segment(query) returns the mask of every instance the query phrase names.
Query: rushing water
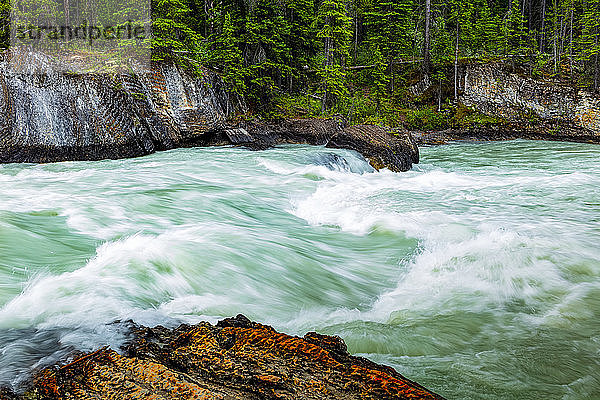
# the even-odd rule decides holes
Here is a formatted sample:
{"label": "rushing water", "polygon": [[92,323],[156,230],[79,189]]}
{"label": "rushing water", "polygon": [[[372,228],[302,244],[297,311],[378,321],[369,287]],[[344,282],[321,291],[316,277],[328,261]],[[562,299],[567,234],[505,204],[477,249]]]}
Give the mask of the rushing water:
{"label": "rushing water", "polygon": [[289,333],[302,334],[309,330],[343,336],[352,352],[396,367],[401,373],[452,399],[600,399],[600,147],[583,144],[516,141],[499,143],[459,144],[421,149],[422,163],[406,173],[374,172],[356,152],[293,145],[258,153],[236,148],[181,149],[132,160],[0,166],[0,384],[17,384],[32,369],[51,362],[75,349],[91,350],[107,343],[117,348],[125,338],[125,328],[112,321],[130,319],[148,325],[215,320],[240,313]]}

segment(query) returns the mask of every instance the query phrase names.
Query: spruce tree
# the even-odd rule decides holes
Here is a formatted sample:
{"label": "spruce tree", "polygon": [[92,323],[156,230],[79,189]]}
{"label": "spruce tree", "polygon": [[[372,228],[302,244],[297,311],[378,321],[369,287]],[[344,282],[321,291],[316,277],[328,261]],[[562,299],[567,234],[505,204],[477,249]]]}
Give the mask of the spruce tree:
{"label": "spruce tree", "polygon": [[289,28],[277,4],[272,0],[257,0],[247,18],[245,39],[246,43],[245,57],[249,79],[249,86],[253,100],[262,107],[266,105],[291,72],[291,53],[285,39],[289,36]]}
{"label": "spruce tree", "polygon": [[[315,17],[315,9],[313,0],[288,0],[286,6],[286,12],[285,19],[289,28],[287,37],[285,39],[290,51],[290,72],[288,76],[287,90],[292,91],[294,88],[293,79],[301,79],[303,70],[313,67],[314,60],[319,48],[315,30],[313,26],[313,21]],[[306,85],[307,81],[300,84]]]}
{"label": "spruce tree", "polygon": [[181,61],[184,54],[195,57],[199,49],[197,45],[200,40],[200,35],[189,27],[187,19],[190,13],[190,9],[184,0],[152,0],[153,14],[152,28],[153,32],[152,45],[152,59],[158,60],[170,59],[176,61]]}
{"label": "spruce tree", "polygon": [[519,0],[511,0],[511,5],[506,21],[504,34],[505,46],[505,54],[511,56],[513,59],[526,53],[527,49],[526,42],[527,44],[524,19],[521,9]]}
{"label": "spruce tree", "polygon": [[245,78],[245,72],[244,63],[241,51],[239,47],[239,41],[235,33],[235,28],[232,22],[230,13],[224,15],[221,32],[214,37],[213,44],[213,48],[210,54],[210,61],[217,68],[221,68],[223,72],[223,80],[237,94],[243,95],[246,89]]}
{"label": "spruce tree", "polygon": [[345,3],[341,0],[323,0],[319,9],[315,23],[317,31],[317,37],[322,40],[323,56],[323,62],[319,74],[322,81],[322,113],[332,108],[336,102],[348,94],[346,83],[346,74],[344,67],[349,54],[350,44],[350,40],[352,36],[351,23],[350,19],[346,14]]}
{"label": "spruce tree", "polygon": [[390,92],[393,93],[395,88],[394,61],[405,55],[409,55],[413,54],[413,13],[414,5],[412,0],[373,0],[372,8],[366,14],[366,24],[369,29],[369,40],[373,48],[378,47],[382,54],[388,65],[388,73],[390,77]]}
{"label": "spruce tree", "polygon": [[581,47],[580,52],[580,58],[589,68],[593,74],[593,85],[594,91],[598,91],[599,81],[599,67],[600,43],[599,39],[600,29],[600,0],[585,0],[584,5],[582,19],[582,33],[580,43]]}

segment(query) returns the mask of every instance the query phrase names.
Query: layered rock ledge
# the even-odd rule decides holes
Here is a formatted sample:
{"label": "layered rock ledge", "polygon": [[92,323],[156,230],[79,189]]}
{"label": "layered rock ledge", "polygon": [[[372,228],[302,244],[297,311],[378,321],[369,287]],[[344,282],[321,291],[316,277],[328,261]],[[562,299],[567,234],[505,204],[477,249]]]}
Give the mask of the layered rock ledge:
{"label": "layered rock ledge", "polygon": [[[530,76],[530,71],[501,63],[463,65],[459,68],[457,84],[458,102],[481,114],[490,116],[499,121],[493,125],[468,127],[430,132],[413,132],[413,136],[418,144],[440,144],[455,140],[467,140],[490,141],[520,139],[580,142],[600,144],[600,98],[597,94],[583,89],[572,83],[548,79],[535,79]],[[419,94],[431,89],[432,82],[427,81],[414,88]]]}
{"label": "layered rock ledge", "polygon": [[214,325],[205,322],[194,326],[182,325],[176,329],[135,327],[132,341],[121,354],[109,348],[103,348],[95,352],[80,355],[66,364],[43,370],[35,376],[32,387],[25,394],[17,395],[6,391],[0,394],[3,399],[246,399],[295,399],[443,399],[440,396],[407,379],[391,368],[349,354],[342,339],[310,332],[301,338],[279,333],[271,327],[250,321],[241,314],[234,318],[225,319]]}
{"label": "layered rock ledge", "polygon": [[173,64],[162,63],[152,65],[151,70],[134,70],[129,73],[69,73],[53,64],[53,60],[38,53],[14,52],[1,54],[0,64],[0,163],[23,162],[38,163],[64,161],[112,159],[142,156],[158,151],[182,147],[220,145],[244,145],[257,150],[284,143],[304,143],[356,150],[365,156],[377,167],[386,167],[394,171],[406,171],[418,160],[418,150],[406,132],[395,132],[372,126],[346,127],[341,121],[316,119],[284,121],[279,123],[231,122],[234,116],[245,111],[244,101],[228,92],[217,73],[205,69],[194,75]]}

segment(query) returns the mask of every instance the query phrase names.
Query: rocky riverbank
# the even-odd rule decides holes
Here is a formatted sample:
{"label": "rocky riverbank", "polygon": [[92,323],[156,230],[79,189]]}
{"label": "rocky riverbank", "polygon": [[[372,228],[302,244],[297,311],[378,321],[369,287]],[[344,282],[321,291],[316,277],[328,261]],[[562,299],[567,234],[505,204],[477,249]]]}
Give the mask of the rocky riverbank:
{"label": "rocky riverbank", "polygon": [[[371,125],[348,126],[342,118],[320,119],[293,119],[271,122],[235,118],[247,112],[243,99],[231,94],[223,84],[218,74],[206,69],[192,75],[174,64],[154,64],[151,70],[141,70],[126,74],[69,74],[54,66],[50,59],[35,53],[4,53],[0,66],[0,162],[47,162],[135,157],[179,147],[229,145],[245,146],[254,149],[264,149],[283,143],[301,143],[356,150],[368,159],[375,168],[388,168],[394,171],[406,171],[419,161],[417,144],[440,144],[455,140],[503,140],[520,138],[600,143],[600,100],[594,95],[564,83],[533,79],[505,65],[468,65],[460,67],[458,83],[459,104],[480,115],[494,116],[493,125],[476,124],[435,131],[408,131],[404,129],[389,129]],[[427,79],[410,90],[417,96],[435,89]],[[22,70],[14,71],[14,64],[23,66]]]}
{"label": "rocky riverbank", "polygon": [[[245,111],[244,101],[227,91],[218,75],[206,69],[194,76],[173,64],[163,63],[153,65],[151,70],[141,70],[126,74],[70,74],[54,65],[52,59],[36,53],[14,52],[4,54],[0,67],[0,162],[51,162],[73,160],[93,160],[142,156],[158,151],[190,146],[243,145],[255,149],[264,149],[281,143],[304,143],[356,150],[368,158],[375,167],[386,167],[395,171],[409,170],[414,162],[418,162],[418,150],[407,133],[390,132],[374,126],[346,127],[340,120],[332,119],[289,120],[278,123],[232,122],[234,116]],[[14,65],[23,66],[15,71]]]}
{"label": "rocky riverbank", "polygon": [[121,354],[107,347],[91,353],[78,355],[64,364],[45,369],[37,374],[26,393],[19,395],[4,390],[0,397],[7,400],[62,399],[270,399],[443,399],[437,395],[404,377],[392,368],[374,363],[364,358],[350,356],[342,339],[310,332],[301,338],[280,333],[268,326],[252,322],[242,315],[220,321],[215,326],[205,322],[194,326],[184,325],[172,330],[160,327],[152,328],[133,326],[132,339]]}
{"label": "rocky riverbank", "polygon": [[531,140],[541,140],[574,142],[600,144],[600,135],[581,129],[574,129],[568,126],[558,129],[554,126],[553,130],[544,130],[539,127],[535,128],[527,128],[516,126],[500,126],[483,128],[479,127],[467,129],[450,129],[438,131],[415,131],[409,132],[410,136],[417,145],[434,145],[445,144],[454,141],[496,141],[522,139]]}

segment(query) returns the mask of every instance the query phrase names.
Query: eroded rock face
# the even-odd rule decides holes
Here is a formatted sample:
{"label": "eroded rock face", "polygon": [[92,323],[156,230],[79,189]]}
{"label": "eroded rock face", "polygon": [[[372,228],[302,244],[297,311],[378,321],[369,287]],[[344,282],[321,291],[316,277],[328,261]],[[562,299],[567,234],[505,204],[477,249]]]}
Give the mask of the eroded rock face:
{"label": "eroded rock face", "polygon": [[[518,74],[508,65],[498,63],[494,64],[482,64],[464,65],[459,68],[458,90],[460,103],[471,108],[479,113],[494,117],[499,122],[482,126],[475,125],[468,127],[429,132],[411,132],[417,144],[441,144],[454,140],[479,140],[488,141],[517,139],[550,140],[596,143],[600,143],[600,97],[594,94],[562,82],[532,79],[525,70]],[[420,83],[414,86],[414,91],[420,88]]]}
{"label": "eroded rock face", "polygon": [[158,151],[181,147],[221,145],[243,145],[256,149],[264,149],[281,143],[303,143],[325,145],[357,150],[371,160],[375,166],[389,168],[395,171],[406,171],[418,157],[418,152],[407,135],[393,135],[380,128],[366,127],[345,130],[342,122],[335,120],[289,120],[278,124],[257,122],[234,124],[228,122],[232,115],[245,109],[243,101],[229,93],[217,74],[204,69],[199,76],[192,75],[172,64],[154,64],[151,70],[135,70],[127,74],[67,74],[63,69],[52,67],[50,58],[34,53],[5,53],[0,65],[0,162],[50,162],[72,160],[91,160],[125,158],[145,155]]}
{"label": "eroded rock face", "polygon": [[[137,71],[130,74],[69,74],[52,67],[49,59],[35,53],[5,53],[0,68],[0,162],[46,162],[68,160],[94,160],[106,158],[134,157],[180,146],[211,129],[219,128],[234,110],[235,99],[228,94],[217,75],[208,71],[197,77],[193,77],[174,65],[156,63],[151,71]],[[27,66],[22,69],[15,69],[14,64]]]}
{"label": "eroded rock face", "polygon": [[582,135],[600,136],[600,99],[591,93],[561,82],[537,80],[508,70],[507,66],[499,64],[486,64],[484,65],[470,65],[465,68],[462,76],[460,101],[466,105],[471,106],[485,114],[503,118],[508,122],[520,125],[526,130],[530,129],[535,130],[539,133],[560,134],[559,130],[567,130],[573,133],[577,131]]}
{"label": "eroded rock face", "polygon": [[392,368],[376,364],[366,359],[350,356],[341,338],[309,333],[301,338],[278,333],[271,327],[252,322],[242,315],[219,322],[216,326],[204,323],[193,326],[183,325],[175,329],[138,327],[134,338],[123,356],[107,348],[85,355],[65,366],[45,370],[36,377],[33,388],[21,397],[11,398],[35,399],[243,399],[443,399],[399,374]]}

